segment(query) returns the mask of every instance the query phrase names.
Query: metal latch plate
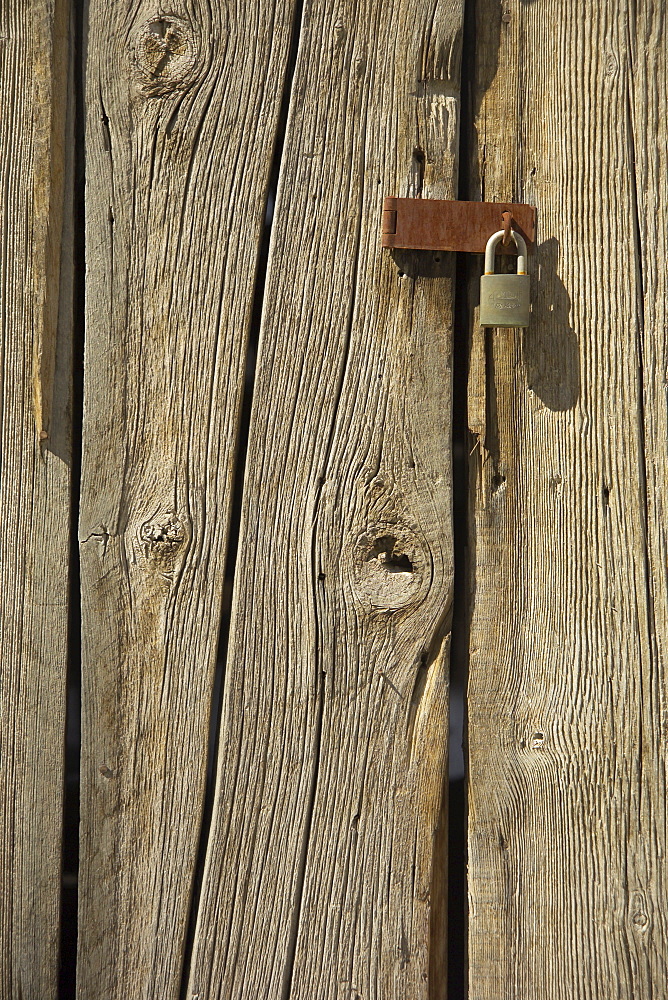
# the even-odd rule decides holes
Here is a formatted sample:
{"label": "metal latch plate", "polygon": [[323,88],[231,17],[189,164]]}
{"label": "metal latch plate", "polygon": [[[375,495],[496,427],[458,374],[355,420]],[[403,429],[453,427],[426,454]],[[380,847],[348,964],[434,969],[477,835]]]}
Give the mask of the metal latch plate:
{"label": "metal latch plate", "polygon": [[[524,239],[529,250],[535,241],[536,209],[529,205],[518,204],[387,197],[384,202],[382,233],[382,246],[387,248],[484,253],[489,235],[503,227],[502,214],[505,210],[511,213],[511,225]],[[516,247],[512,243],[506,247],[502,245],[497,249],[503,253],[516,253]]]}

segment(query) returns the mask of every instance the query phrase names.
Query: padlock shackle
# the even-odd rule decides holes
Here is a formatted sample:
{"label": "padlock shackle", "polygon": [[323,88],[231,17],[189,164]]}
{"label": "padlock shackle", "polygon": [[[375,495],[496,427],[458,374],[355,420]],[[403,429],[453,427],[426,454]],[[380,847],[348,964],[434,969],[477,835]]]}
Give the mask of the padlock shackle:
{"label": "padlock shackle", "polygon": [[[503,238],[505,234],[503,229],[490,237],[487,243],[485,253],[485,274],[493,274],[495,271],[495,258],[496,248],[498,244]],[[526,244],[522,236],[511,228],[510,236],[514,241],[518,249],[517,266],[517,274],[526,274],[526,265],[527,249]]]}

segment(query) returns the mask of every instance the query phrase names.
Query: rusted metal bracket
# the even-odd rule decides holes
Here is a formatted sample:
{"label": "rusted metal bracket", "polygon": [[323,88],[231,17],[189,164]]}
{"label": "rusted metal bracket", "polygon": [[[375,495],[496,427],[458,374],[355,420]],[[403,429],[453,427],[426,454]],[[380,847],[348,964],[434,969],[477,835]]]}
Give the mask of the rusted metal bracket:
{"label": "rusted metal bracket", "polygon": [[[386,248],[484,253],[488,239],[495,232],[512,228],[524,238],[528,249],[532,250],[535,239],[536,210],[533,206],[518,204],[387,197],[384,202],[382,233],[382,246]],[[516,248],[512,241],[499,245],[499,252],[516,253]]]}

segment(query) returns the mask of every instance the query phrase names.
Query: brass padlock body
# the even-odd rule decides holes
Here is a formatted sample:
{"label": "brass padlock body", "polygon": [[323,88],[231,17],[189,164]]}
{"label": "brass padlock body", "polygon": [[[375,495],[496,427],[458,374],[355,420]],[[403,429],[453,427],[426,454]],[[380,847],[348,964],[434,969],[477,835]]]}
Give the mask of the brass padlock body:
{"label": "brass padlock body", "polygon": [[518,274],[493,274],[496,247],[504,235],[503,230],[491,236],[487,244],[485,259],[485,274],[481,277],[479,323],[484,327],[525,328],[530,323],[530,277],[525,273],[526,245],[518,233],[510,231],[519,251],[517,261]]}
{"label": "brass padlock body", "polygon": [[480,325],[487,327],[523,328],[529,326],[530,316],[530,280],[528,274],[490,274],[481,276],[480,303]]}

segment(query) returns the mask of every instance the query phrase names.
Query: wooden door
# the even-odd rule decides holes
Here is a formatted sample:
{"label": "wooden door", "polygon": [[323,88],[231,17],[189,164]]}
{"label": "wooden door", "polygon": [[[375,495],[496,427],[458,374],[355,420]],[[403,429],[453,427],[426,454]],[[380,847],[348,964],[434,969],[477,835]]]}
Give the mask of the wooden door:
{"label": "wooden door", "polygon": [[[42,1000],[76,995],[66,956],[75,934],[77,999],[446,1000],[448,934],[466,933],[470,1000],[659,1000],[668,995],[666,852],[666,682],[663,651],[668,622],[664,517],[668,441],[666,311],[666,14],[661,3],[564,0],[311,0],[44,2],[9,1],[0,9],[1,339],[0,717],[0,998]],[[527,331],[481,330],[476,320],[480,260],[447,253],[380,250],[384,196],[528,202],[538,207],[538,241],[530,260],[532,315]],[[468,905],[447,889],[449,674],[468,673],[466,745],[468,816],[454,817],[468,832]],[[62,919],[61,858],[76,811],[63,801],[67,674],[82,657],[78,929]],[[84,367],[83,412],[75,387]]]}

